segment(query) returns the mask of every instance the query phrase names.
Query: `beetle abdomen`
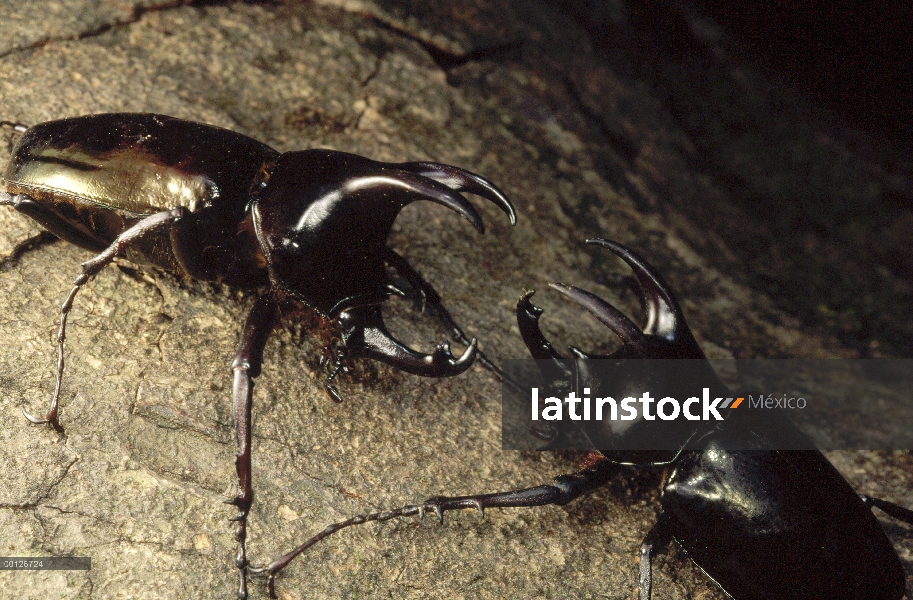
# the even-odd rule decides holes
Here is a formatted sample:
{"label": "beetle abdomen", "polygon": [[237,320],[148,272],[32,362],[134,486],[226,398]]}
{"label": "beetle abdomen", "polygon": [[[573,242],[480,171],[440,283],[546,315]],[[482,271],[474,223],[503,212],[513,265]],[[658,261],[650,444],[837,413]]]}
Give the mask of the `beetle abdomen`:
{"label": "beetle abdomen", "polygon": [[[92,115],[43,123],[28,129],[18,143],[4,175],[8,194],[25,194],[61,216],[77,236],[48,227],[56,234],[70,242],[97,250],[111,243],[117,235],[144,216],[181,205],[190,212],[173,235],[155,233],[137,249],[139,259],[201,279],[221,279],[243,287],[264,283],[263,264],[251,227],[243,225],[253,190],[263,181],[280,153],[259,141],[225,129],[155,114],[124,113]],[[242,265],[237,257],[251,258]]]}

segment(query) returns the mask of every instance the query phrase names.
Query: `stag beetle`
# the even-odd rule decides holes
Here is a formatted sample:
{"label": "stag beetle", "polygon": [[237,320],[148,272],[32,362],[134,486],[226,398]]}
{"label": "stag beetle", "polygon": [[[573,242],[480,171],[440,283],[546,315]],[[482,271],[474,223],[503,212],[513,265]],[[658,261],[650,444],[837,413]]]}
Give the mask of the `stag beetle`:
{"label": "stag beetle", "polygon": [[[477,353],[476,340],[468,340],[442,307],[438,295],[404,259],[385,244],[394,221],[403,206],[417,200],[430,200],[457,212],[483,233],[483,222],[477,211],[459,192],[470,192],[492,201],[515,223],[515,212],[509,200],[488,180],[456,167],[429,162],[381,163],[356,155],[321,148],[281,154],[261,142],[228,130],[158,114],[96,114],[25,127],[4,175],[5,192],[0,192],[0,201],[35,220],[57,237],[99,254],[85,263],[61,309],[56,388],[45,418],[26,415],[33,423],[47,423],[59,431],[58,404],[64,367],[63,348],[67,315],[80,288],[119,255],[197,280],[218,281],[238,289],[268,289],[258,297],[245,323],[238,352],[232,364],[238,495],[228,503],[237,506],[239,597],[246,598],[246,520],[253,498],[251,478],[251,405],[253,381],[260,373],[265,344],[282,315],[307,309],[335,333],[338,344],[329,350],[329,372],[324,388],[335,401],[342,400],[332,381],[348,359],[366,356],[419,376],[449,377],[466,371]],[[390,293],[405,294],[386,273],[385,263],[412,286],[422,302],[436,306],[440,316],[467,349],[456,359],[445,341],[431,354],[422,354],[397,341],[385,328],[380,306]]]}
{"label": "stag beetle", "polygon": [[[605,484],[626,465],[653,465],[666,469],[659,516],[640,547],[639,600],[650,599],[652,583],[651,558],[673,540],[712,581],[734,600],[899,600],[905,593],[906,576],[898,556],[870,509],[875,507],[900,520],[913,525],[913,511],[880,499],[858,494],[821,453],[791,422],[774,410],[769,418],[745,420],[732,410],[723,421],[702,422],[681,438],[681,449],[666,456],[612,450],[611,432],[590,430],[585,433],[599,451],[590,465],[575,473],[557,476],[552,484],[494,494],[432,498],[421,504],[355,517],[330,526],[294,551],[299,553],[339,529],[361,523],[434,511],[442,524],[444,511],[469,508],[509,507],[564,505]],[[610,249],[633,269],[649,316],[642,331],[619,310],[589,292],[554,282],[551,287],[580,304],[620,337],[624,345],[609,356],[594,356],[572,347],[574,358],[571,369],[538,328],[542,310],[530,303],[533,292],[525,293],[516,307],[521,335],[547,381],[570,375],[570,388],[611,384],[612,389],[625,389],[630,382],[595,382],[589,375],[593,359],[687,358],[704,364],[702,376],[716,390],[725,390],[690,331],[670,287],[653,267],[631,250],[615,242],[595,238],[587,242]],[[266,571],[272,574],[293,557],[294,552],[274,562]],[[793,450],[778,449],[785,437]]]}

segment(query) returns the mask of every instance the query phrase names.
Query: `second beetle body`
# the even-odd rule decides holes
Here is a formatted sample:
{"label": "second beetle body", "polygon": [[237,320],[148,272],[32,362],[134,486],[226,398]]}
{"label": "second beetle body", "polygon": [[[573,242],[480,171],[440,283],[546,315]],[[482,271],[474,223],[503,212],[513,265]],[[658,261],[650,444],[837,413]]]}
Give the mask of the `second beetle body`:
{"label": "second beetle body", "polygon": [[[902,600],[907,580],[902,561],[873,513],[873,506],[908,524],[913,524],[913,511],[880,499],[857,494],[812,442],[779,411],[735,410],[721,406],[723,420],[685,420],[682,427],[663,419],[644,417],[624,422],[607,419],[558,421],[582,436],[590,452],[587,468],[556,477],[550,485],[479,495],[428,498],[423,504],[354,517],[330,526],[269,567],[271,575],[280,570],[288,560],[339,529],[362,523],[434,511],[442,522],[444,511],[470,508],[523,507],[566,504],[605,485],[631,465],[654,466],[664,469],[660,514],[641,545],[638,585],[639,600],[652,599],[652,558],[673,540],[733,600]],[[577,302],[620,337],[624,344],[608,356],[596,356],[570,346],[573,360],[563,359],[538,327],[542,310],[532,305],[530,291],[517,304],[517,323],[522,336],[542,376],[541,396],[554,395],[556,401],[567,392],[594,398],[634,399],[649,391],[655,398],[684,398],[702,386],[721,399],[731,395],[708,362],[687,325],[673,291],[654,268],[628,248],[614,242],[596,239],[588,242],[609,248],[632,268],[643,294],[648,323],[642,329],[615,307],[587,291],[557,283],[550,286]],[[535,433],[555,441],[568,431],[553,428]]]}

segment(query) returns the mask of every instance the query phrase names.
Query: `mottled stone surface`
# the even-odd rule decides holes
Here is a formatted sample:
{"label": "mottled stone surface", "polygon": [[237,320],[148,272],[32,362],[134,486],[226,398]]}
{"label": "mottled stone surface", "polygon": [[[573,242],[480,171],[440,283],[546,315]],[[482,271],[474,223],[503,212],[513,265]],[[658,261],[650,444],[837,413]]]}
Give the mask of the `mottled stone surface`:
{"label": "mottled stone surface", "polygon": [[[804,197],[865,201],[910,193],[909,159],[804,107],[734,51],[713,25],[680,7],[671,25],[619,3],[605,3],[598,20],[566,13],[547,2],[431,2],[328,0],[286,5],[58,1],[5,4],[0,10],[5,32],[0,51],[0,119],[30,123],[96,112],[157,112],[228,127],[285,150],[324,146],[390,161],[426,159],[463,166],[495,181],[516,203],[521,221],[512,229],[497,208],[477,201],[488,228],[482,237],[456,215],[426,203],[405,209],[390,243],[438,288],[454,316],[496,361],[526,356],[511,311],[520,291],[555,280],[581,285],[639,316],[638,301],[610,283],[622,264],[580,243],[599,234],[635,247],[668,276],[702,345],[710,356],[858,356],[840,316],[810,321],[783,301],[803,276],[830,282],[836,293],[851,294],[845,268],[852,231],[867,257],[893,253],[903,265],[905,239],[865,220],[828,238],[807,238],[805,263],[789,253],[780,265],[763,248],[786,249],[768,214],[792,210]],[[57,310],[87,253],[60,243],[43,246],[0,268],[0,465],[0,555],[90,555],[94,568],[87,572],[0,572],[5,596],[21,598],[231,598],[235,584],[231,508],[219,502],[235,492],[229,367],[252,295],[159,274],[110,267],[81,292],[71,316],[62,418],[66,436],[26,424],[20,408],[41,413],[53,388]],[[500,388],[481,366],[455,379],[430,381],[366,363],[340,381],[346,402],[336,405],[323,394],[317,341],[291,324],[273,337],[255,393],[253,453],[256,502],[251,516],[249,555],[257,564],[291,547],[332,521],[441,494],[460,494],[535,485],[576,468],[576,456],[500,451]],[[566,507],[453,515],[443,527],[410,519],[348,530],[314,548],[276,580],[280,598],[635,598],[639,544],[657,515],[657,472],[624,472],[605,489]],[[859,490],[913,507],[911,460],[906,453],[832,453],[833,461]],[[612,343],[610,335],[586,314],[543,289],[535,302],[546,309],[542,327],[558,342],[599,349]],[[654,598],[722,598],[722,594],[675,549],[656,563]],[[857,255],[851,269],[869,292],[858,301],[879,326],[910,289],[902,268],[862,268]],[[404,301],[391,300],[386,314],[393,332],[428,350],[444,333]],[[0,257],[39,229],[8,208],[0,211]],[[913,538],[907,528],[883,521],[909,573],[913,571]],[[903,356],[897,342],[872,335],[873,351]],[[721,78],[728,85],[698,85],[692,74]],[[746,253],[734,231],[761,247]],[[263,581],[252,584],[252,598],[266,597]],[[751,211],[752,189],[764,201]],[[707,99],[707,88],[729,95]],[[771,198],[789,196],[780,209]]]}

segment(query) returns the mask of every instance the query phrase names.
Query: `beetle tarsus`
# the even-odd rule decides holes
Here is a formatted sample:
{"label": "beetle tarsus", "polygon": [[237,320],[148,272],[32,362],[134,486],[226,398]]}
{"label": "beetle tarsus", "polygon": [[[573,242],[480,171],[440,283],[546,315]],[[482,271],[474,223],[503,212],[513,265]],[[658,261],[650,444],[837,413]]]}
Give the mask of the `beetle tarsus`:
{"label": "beetle tarsus", "polygon": [[32,423],[38,425],[46,424],[59,433],[63,433],[64,429],[59,422],[56,407],[56,405],[51,412],[50,410],[48,414],[45,418],[39,418],[35,417],[26,411],[24,407],[22,409],[24,416]]}

